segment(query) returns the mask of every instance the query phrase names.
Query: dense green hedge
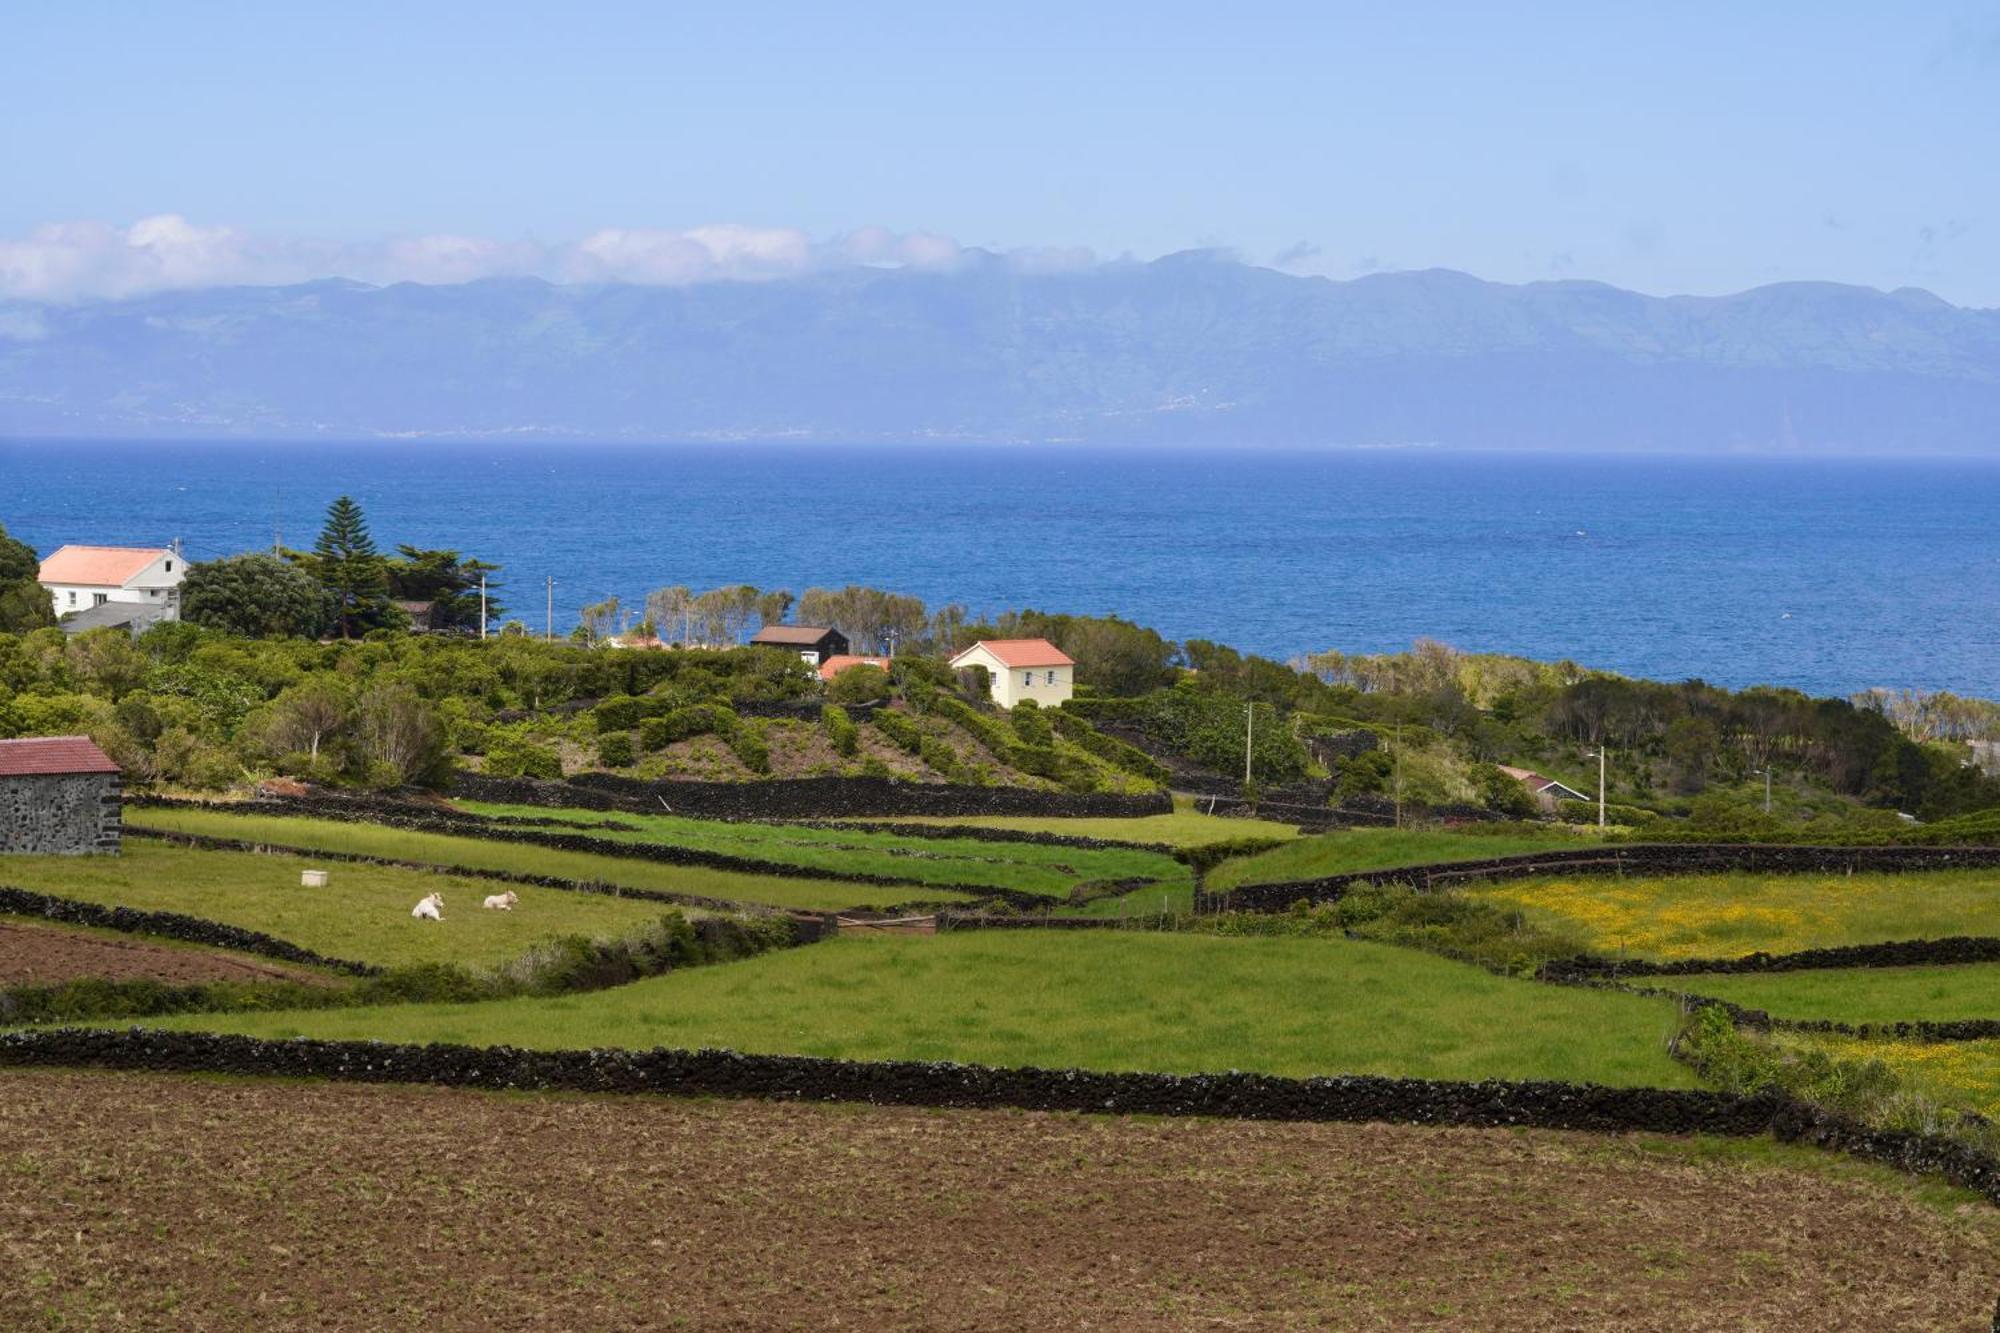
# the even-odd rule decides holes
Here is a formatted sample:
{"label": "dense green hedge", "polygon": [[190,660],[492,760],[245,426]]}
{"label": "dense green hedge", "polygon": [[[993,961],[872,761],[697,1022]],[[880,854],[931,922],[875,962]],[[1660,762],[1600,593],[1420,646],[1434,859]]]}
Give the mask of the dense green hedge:
{"label": "dense green hedge", "polygon": [[656,751],[681,740],[702,735],[718,735],[727,740],[735,736],[741,726],[741,720],[734,710],[722,705],[713,703],[692,705],[676,708],[662,716],[644,719],[639,726],[640,745],[646,751]]}
{"label": "dense green hedge", "polygon": [[822,710],[821,723],[836,753],[846,757],[854,757],[858,748],[859,731],[844,707],[829,703]]}
{"label": "dense green hedge", "polygon": [[1049,715],[1056,732],[1093,755],[1124,771],[1165,786],[1172,777],[1170,770],[1142,750],[1100,732],[1082,717],[1065,710],[1058,710]]}

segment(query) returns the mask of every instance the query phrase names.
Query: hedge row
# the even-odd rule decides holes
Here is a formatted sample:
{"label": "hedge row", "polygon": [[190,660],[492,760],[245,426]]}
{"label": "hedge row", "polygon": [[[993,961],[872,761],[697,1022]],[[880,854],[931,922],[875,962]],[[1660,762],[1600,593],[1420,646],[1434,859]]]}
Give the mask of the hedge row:
{"label": "hedge row", "polygon": [[1426,891],[1468,880],[1494,881],[1557,874],[1588,875],[1684,875],[1726,873],[1875,873],[1916,872],[2000,866],[2000,847],[1869,847],[1738,844],[1665,843],[1597,846],[1586,849],[1530,853],[1472,861],[1443,862],[1308,880],[1246,886],[1202,902],[1202,909],[1282,912],[1298,901],[1323,902],[1338,900],[1351,886],[1403,884]]}
{"label": "hedge row", "polygon": [[1164,786],[1173,779],[1172,771],[1139,748],[1099,731],[1081,716],[1064,710],[1057,710],[1051,716],[1055,731],[1091,754],[1124,771]]}
{"label": "hedge row", "polygon": [[497,803],[618,810],[762,821],[873,816],[1018,816],[1072,818],[1119,818],[1172,813],[1172,799],[1167,793],[1130,794],[1050,792],[1016,787],[913,783],[878,777],[825,777],[744,782],[651,781],[606,773],[583,774],[566,781],[486,778],[478,774],[460,773],[453,792],[465,798]]}
{"label": "hedge row", "polygon": [[788,820],[788,826],[832,831],[888,833],[898,836],[920,839],[958,839],[1005,843],[1020,843],[1088,850],[1136,850],[1172,856],[1179,850],[1172,844],[1093,837],[971,825],[902,823],[836,820]]}
{"label": "hedge row", "polygon": [[[324,968],[356,976],[378,975],[382,969],[368,963],[332,958],[261,932],[176,913],[144,910],[78,901],[8,886],[0,886],[0,914],[39,918],[60,923],[166,938]],[[128,835],[149,836],[149,830],[127,828]]]}

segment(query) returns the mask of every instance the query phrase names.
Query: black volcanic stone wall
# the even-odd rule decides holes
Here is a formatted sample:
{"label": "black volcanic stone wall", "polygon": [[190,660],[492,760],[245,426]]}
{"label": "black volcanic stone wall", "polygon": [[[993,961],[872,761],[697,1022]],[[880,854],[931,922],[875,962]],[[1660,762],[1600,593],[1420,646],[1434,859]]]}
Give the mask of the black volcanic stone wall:
{"label": "black volcanic stone wall", "polygon": [[122,779],[118,773],[84,773],[80,774],[43,774],[0,777],[0,853],[56,855],[117,854],[120,849]]}
{"label": "black volcanic stone wall", "polygon": [[1735,974],[2000,962],[2000,937],[1958,937],[1810,949],[1784,954],[1758,952],[1731,958],[1695,958],[1660,962],[1634,959],[1613,959],[1588,955],[1543,963],[1537,974],[1540,979],[1557,982],[1644,977],[1660,977],[1715,973]]}
{"label": "black volcanic stone wall", "polygon": [[1353,886],[1397,884],[1428,891],[1468,881],[1495,881],[1553,874],[1594,875],[1682,875],[1728,873],[1809,873],[1832,874],[1918,872],[2000,866],[2000,847],[1823,847],[1761,844],[1637,844],[1523,854],[1476,861],[1444,862],[1308,880],[1245,886],[1225,895],[1202,895],[1198,910],[1281,911],[1302,900],[1313,903],[1335,901]]}
{"label": "black volcanic stone wall", "polygon": [[452,793],[466,798],[502,803],[593,808],[756,820],[890,816],[979,816],[1124,817],[1172,813],[1171,797],[1165,792],[1144,795],[1092,794],[1085,795],[1014,788],[899,782],[884,778],[828,777],[727,783],[663,781],[653,782],[602,773],[585,774],[564,782],[493,778],[461,772]]}
{"label": "black volcanic stone wall", "polygon": [[331,958],[264,933],[171,912],[145,911],[72,900],[14,887],[0,886],[0,914],[34,917],[60,923],[168,938],[288,961],[324,967],[354,975],[376,975],[382,970],[370,964]]}

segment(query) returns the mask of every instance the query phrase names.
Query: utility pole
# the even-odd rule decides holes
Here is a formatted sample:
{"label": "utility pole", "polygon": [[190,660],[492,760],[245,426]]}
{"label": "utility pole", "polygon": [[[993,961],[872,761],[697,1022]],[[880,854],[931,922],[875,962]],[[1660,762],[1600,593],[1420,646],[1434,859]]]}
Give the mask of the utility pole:
{"label": "utility pole", "polygon": [[482,641],[487,639],[487,621],[488,611],[486,575],[481,574],[479,591],[480,597],[480,637]]}
{"label": "utility pole", "polygon": [[1766,815],[1770,814],[1772,810],[1772,773],[1768,762],[1762,772],[1764,779],[1764,793],[1763,810]]}
{"label": "utility pole", "polygon": [[1392,782],[1394,798],[1394,817],[1395,827],[1400,828],[1402,811],[1400,766],[1401,754],[1400,734],[1402,724],[1398,722],[1395,729],[1394,748],[1392,755]]}
{"label": "utility pole", "polygon": [[553,591],[554,581],[552,575],[546,579],[547,593],[547,601],[545,629],[545,641],[553,642]]}
{"label": "utility pole", "polygon": [[1606,747],[1600,743],[1596,756],[1599,761],[1598,826],[1601,830],[1607,827],[1606,804]]}

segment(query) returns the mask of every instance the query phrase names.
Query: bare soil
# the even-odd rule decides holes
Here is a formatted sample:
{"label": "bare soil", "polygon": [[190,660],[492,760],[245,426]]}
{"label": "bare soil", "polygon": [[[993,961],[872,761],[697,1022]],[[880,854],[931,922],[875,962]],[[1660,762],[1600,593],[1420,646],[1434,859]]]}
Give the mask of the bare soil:
{"label": "bare soil", "polygon": [[526,1095],[45,1071],[0,1071],[0,1327],[284,1329],[1037,1328],[1986,1329],[2000,1282],[1993,1208],[1925,1204],[1908,1183],[1828,1157],[1760,1159],[1754,1146],[1707,1155],[1693,1147],[1561,1133],[1115,1119],[1037,1114]]}
{"label": "bare soil", "polygon": [[332,979],[315,972],[236,953],[133,938],[124,938],[39,923],[0,919],[0,986],[51,985],[79,979],[148,980],[178,984],[224,981],[248,982],[285,980],[332,983]]}

